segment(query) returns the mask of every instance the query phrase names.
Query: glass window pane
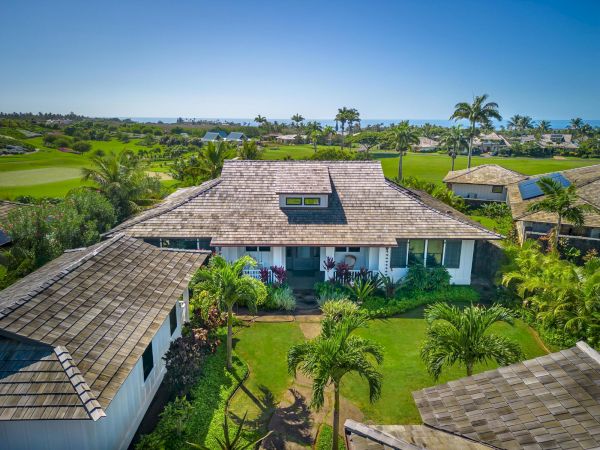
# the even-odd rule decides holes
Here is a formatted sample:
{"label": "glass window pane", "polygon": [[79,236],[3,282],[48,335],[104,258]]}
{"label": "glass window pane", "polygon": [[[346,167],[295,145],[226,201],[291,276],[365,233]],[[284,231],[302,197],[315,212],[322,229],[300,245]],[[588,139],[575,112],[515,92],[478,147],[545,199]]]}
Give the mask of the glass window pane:
{"label": "glass window pane", "polygon": [[185,239],[172,238],[168,239],[162,239],[162,248],[182,249],[195,250],[197,247],[197,243],[196,239]]}
{"label": "glass window pane", "polygon": [[442,264],[443,244],[443,240],[428,240],[427,257],[427,267],[439,266]]}
{"label": "glass window pane", "polygon": [[144,379],[145,381],[153,368],[153,355],[152,342],[150,342],[150,343],[144,352],[142,356],[143,366],[143,371]]}
{"label": "glass window pane", "polygon": [[335,252],[345,252],[347,251],[347,247],[335,247]]}
{"label": "glass window pane", "polygon": [[397,240],[398,246],[391,248],[390,263],[390,268],[405,268],[407,265],[407,247],[408,243],[407,240]]}
{"label": "glass window pane", "polygon": [[349,247],[348,250],[348,252],[357,253],[361,252],[360,251],[360,247]]}
{"label": "glass window pane", "polygon": [[267,246],[262,246],[258,248],[260,252],[270,252],[271,248]]}
{"label": "glass window pane", "polygon": [[253,247],[247,246],[246,248],[245,246],[245,251],[248,252],[255,252],[257,251],[257,247]]}
{"label": "glass window pane", "polygon": [[447,268],[459,268],[460,264],[461,251],[462,241],[458,240],[446,240],[446,246],[444,258],[444,266]]}
{"label": "glass window pane", "polygon": [[214,248],[210,246],[211,240],[210,238],[200,238],[199,241],[199,249],[204,250],[213,250]]}
{"label": "glass window pane", "polygon": [[160,238],[144,238],[143,241],[154,246],[159,247],[160,247]]}
{"label": "glass window pane", "polygon": [[424,265],[424,259],[425,241],[421,239],[414,239],[416,240],[411,239],[409,242],[409,247],[408,264],[409,266],[414,265]]}
{"label": "glass window pane", "polygon": [[286,197],[286,205],[296,206],[297,205],[302,205],[302,198],[300,197]]}
{"label": "glass window pane", "polygon": [[503,191],[503,186],[493,186],[492,188],[492,192],[495,193],[502,193]]}
{"label": "glass window pane", "polygon": [[169,315],[170,325],[170,333],[172,336],[178,325],[177,314],[176,306],[174,306]]}
{"label": "glass window pane", "polygon": [[304,200],[304,205],[309,206],[316,206],[320,205],[320,203],[321,199],[318,197],[305,197]]}

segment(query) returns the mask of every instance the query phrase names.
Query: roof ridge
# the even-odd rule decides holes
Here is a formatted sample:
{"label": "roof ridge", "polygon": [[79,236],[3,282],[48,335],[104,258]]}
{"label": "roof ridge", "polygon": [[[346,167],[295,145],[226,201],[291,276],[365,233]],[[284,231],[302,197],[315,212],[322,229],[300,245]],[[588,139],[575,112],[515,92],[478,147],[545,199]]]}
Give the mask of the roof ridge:
{"label": "roof ridge", "polygon": [[578,348],[589,356],[597,363],[600,365],[600,353],[597,351],[584,341],[578,341],[576,344],[577,348]]}
{"label": "roof ridge", "polygon": [[[114,228],[103,235],[109,235],[114,232],[119,232],[132,226],[137,225],[145,221],[159,216],[165,213],[167,213],[181,206],[211,189],[222,181],[222,177],[219,177],[205,182],[198,186],[193,186],[200,188],[203,184],[207,184],[204,188],[199,190],[198,192],[164,209],[144,217],[139,216],[137,221],[135,216],[129,220],[118,225]],[[154,208],[146,211],[149,211],[160,209],[161,203]]]}
{"label": "roof ridge", "polygon": [[[500,238],[503,238],[503,236],[488,229],[479,224],[469,222],[459,217],[451,215],[445,212],[428,205],[420,199],[414,193],[414,192],[407,188],[396,184],[392,181],[386,178],[385,179],[386,183],[396,190],[404,190],[412,197],[423,206],[444,216],[457,221],[463,224],[468,225],[486,232]],[[418,191],[424,193],[434,198],[436,198],[427,193],[423,191]],[[455,209],[451,205],[446,205],[450,208]],[[441,202],[441,200],[435,199],[437,200]]]}
{"label": "roof ridge", "polygon": [[393,449],[404,450],[422,450],[422,448],[407,441],[399,437],[397,437],[369,425],[357,422],[351,419],[347,419],[344,423],[344,428],[349,430],[352,433]]}
{"label": "roof ridge", "polygon": [[21,306],[25,304],[32,298],[57,282],[89,260],[100,253],[109,246],[126,236],[120,232],[110,239],[104,242],[93,250],[85,254],[80,258],[68,264],[59,271],[53,275],[50,273],[46,279],[24,294],[17,298],[9,305],[0,310],[0,319],[5,317]]}
{"label": "roof ridge", "polygon": [[106,415],[95,395],[84,378],[66,347],[62,346],[58,346],[53,349],[70,382],[91,419],[95,421]]}

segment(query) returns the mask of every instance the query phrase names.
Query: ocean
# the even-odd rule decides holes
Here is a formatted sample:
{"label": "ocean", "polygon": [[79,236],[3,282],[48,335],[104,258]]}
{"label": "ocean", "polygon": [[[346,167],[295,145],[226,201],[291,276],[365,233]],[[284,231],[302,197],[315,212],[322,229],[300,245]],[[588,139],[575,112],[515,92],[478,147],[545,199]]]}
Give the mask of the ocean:
{"label": "ocean", "polygon": [[[465,127],[469,126],[467,121],[460,121],[456,122],[451,120],[435,119],[408,119],[411,124],[420,126],[426,123],[447,127],[460,123]],[[249,118],[186,118],[182,118],[187,121],[193,119],[197,121],[206,120],[222,122],[222,123],[229,122],[237,123],[250,126],[258,126],[258,124]],[[144,123],[153,123],[162,122],[168,124],[176,123],[177,117],[120,117],[121,120],[130,119],[135,122]],[[362,127],[380,124],[387,126],[391,124],[396,124],[405,119],[362,119],[360,123]],[[570,120],[566,119],[554,119],[549,121],[553,129],[564,129],[569,126]],[[330,125],[335,127],[335,121],[330,119],[306,119],[305,122],[315,120],[323,126]],[[600,127],[600,119],[583,119],[584,123],[587,123],[593,127]],[[502,121],[494,121],[494,124],[497,129],[508,124],[506,119]],[[271,122],[276,121],[280,123],[291,123],[291,119],[275,119],[267,118]]]}

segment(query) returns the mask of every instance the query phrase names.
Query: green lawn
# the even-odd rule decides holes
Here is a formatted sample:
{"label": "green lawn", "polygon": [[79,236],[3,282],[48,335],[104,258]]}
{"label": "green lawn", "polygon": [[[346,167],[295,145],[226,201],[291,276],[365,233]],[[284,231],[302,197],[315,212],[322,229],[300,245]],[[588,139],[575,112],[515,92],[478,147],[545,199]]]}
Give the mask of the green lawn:
{"label": "green lawn", "polygon": [[[454,367],[445,373],[439,382],[434,381],[427,372],[418,354],[425,336],[426,326],[424,319],[393,318],[389,319],[371,321],[369,328],[359,331],[360,335],[367,337],[381,344],[385,351],[385,360],[381,368],[383,375],[383,393],[381,399],[374,404],[368,402],[368,389],[366,383],[358,377],[348,376],[343,380],[342,395],[358,406],[365,416],[365,420],[373,423],[390,424],[420,423],[420,417],[411,395],[412,391],[465,376],[464,368]],[[235,351],[246,361],[250,368],[250,378],[246,384],[253,396],[262,399],[264,394],[259,386],[265,386],[273,395],[275,402],[279,401],[282,394],[291,381],[286,369],[286,353],[291,346],[302,339],[302,335],[296,323],[256,323],[249,327],[241,329],[235,338],[239,339]],[[525,323],[518,321],[514,327],[504,324],[493,325],[496,331],[519,342],[527,359],[546,354]],[[232,409],[238,414],[249,411],[248,418],[257,418],[260,413],[250,396],[240,390],[232,402]],[[476,372],[494,368],[495,364],[489,364],[476,366]]]}
{"label": "green lawn", "polygon": [[303,335],[296,322],[278,323],[262,323],[258,322],[248,327],[240,328],[235,337],[236,341],[235,350],[240,357],[251,365],[249,377],[245,384],[245,389],[238,391],[232,400],[230,408],[233,413],[241,417],[247,410],[249,419],[253,420],[258,419],[262,426],[273,411],[273,407],[281,400],[283,394],[292,381],[292,377],[287,374],[287,350],[294,344],[302,341]]}

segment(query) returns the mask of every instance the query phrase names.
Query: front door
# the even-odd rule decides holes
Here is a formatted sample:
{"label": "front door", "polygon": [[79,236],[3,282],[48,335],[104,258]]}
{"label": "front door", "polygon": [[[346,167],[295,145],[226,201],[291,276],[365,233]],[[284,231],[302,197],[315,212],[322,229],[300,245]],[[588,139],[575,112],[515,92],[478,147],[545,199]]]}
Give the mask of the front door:
{"label": "front door", "polygon": [[286,247],[286,266],[288,270],[303,271],[312,271],[319,270],[320,258],[320,247]]}

